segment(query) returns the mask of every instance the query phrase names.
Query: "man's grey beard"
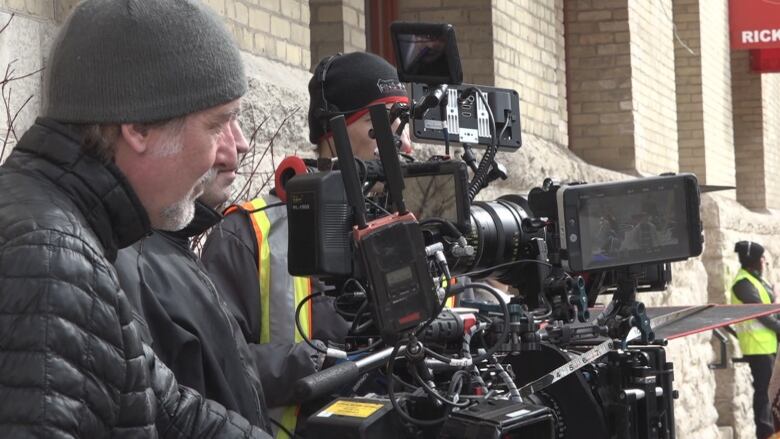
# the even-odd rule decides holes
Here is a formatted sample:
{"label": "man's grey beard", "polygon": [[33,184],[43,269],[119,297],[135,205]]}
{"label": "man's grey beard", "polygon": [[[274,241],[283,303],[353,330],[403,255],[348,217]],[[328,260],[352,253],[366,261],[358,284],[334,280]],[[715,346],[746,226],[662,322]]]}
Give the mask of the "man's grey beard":
{"label": "man's grey beard", "polygon": [[190,192],[185,198],[163,209],[161,213],[162,223],[157,229],[168,231],[177,231],[183,229],[193,220],[195,212],[195,200],[202,194],[204,190],[217,176],[217,168],[212,168],[198,180]]}

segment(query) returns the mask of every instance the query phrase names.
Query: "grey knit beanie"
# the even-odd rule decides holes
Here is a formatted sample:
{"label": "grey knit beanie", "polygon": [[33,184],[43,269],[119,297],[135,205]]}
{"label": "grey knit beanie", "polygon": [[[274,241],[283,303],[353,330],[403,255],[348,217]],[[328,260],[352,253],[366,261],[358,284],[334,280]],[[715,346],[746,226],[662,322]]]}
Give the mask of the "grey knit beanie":
{"label": "grey knit beanie", "polygon": [[42,116],[69,123],[132,123],[162,121],[199,111],[235,100],[246,92],[247,82],[239,51],[234,40],[219,17],[199,0],[85,0],[76,7],[61,28],[54,42],[45,73]]}

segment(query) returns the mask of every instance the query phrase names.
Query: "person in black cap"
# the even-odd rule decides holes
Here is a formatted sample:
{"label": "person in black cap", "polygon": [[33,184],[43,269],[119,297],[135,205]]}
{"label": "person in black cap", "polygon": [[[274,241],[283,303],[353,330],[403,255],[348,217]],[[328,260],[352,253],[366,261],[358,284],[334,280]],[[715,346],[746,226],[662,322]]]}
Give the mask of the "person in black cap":
{"label": "person in black cap", "polygon": [[[410,103],[405,87],[398,79],[395,67],[376,55],[362,52],[346,53],[323,58],[319,63],[308,85],[310,100],[308,115],[310,143],[317,145],[317,155],[322,158],[335,157],[335,148],[328,123],[329,119],[340,114],[344,115],[348,133],[353,152],[357,158],[364,160],[377,159],[376,142],[370,134],[372,128],[368,107],[382,102],[389,108],[396,103]],[[407,128],[401,136],[401,152],[409,154],[413,151]]]}
{"label": "person in black cap", "polygon": [[[307,337],[313,341],[311,345],[304,342],[295,327],[295,307],[304,297],[324,287],[317,280],[292,276],[287,272],[288,238],[287,213],[279,198],[269,194],[228,209],[222,223],[216,227],[205,243],[201,258],[217,288],[236,316],[246,340],[250,343],[271,411],[271,417],[290,431],[296,430],[298,407],[293,404],[292,382],[320,370],[329,355],[338,355],[338,351],[328,348],[327,342],[342,343],[350,325],[335,311],[331,298],[324,296],[314,298],[301,312],[301,322]],[[325,57],[317,66],[308,87],[310,98],[308,115],[310,140],[320,158],[330,158],[336,155],[328,120],[339,113],[345,116],[349,138],[356,157],[363,159],[375,159],[376,143],[370,133],[372,126],[368,111],[370,105],[382,103],[389,107],[395,104],[409,102],[404,86],[399,81],[395,68],[382,58],[369,53],[358,52]],[[401,152],[412,152],[407,132],[401,138]]]}
{"label": "person in black cap", "polygon": [[[750,367],[753,378],[754,393],[753,404],[756,429],[758,439],[765,439],[772,435],[774,428],[769,402],[768,389],[777,350],[777,336],[780,332],[780,321],[775,314],[739,323],[735,325],[741,350],[744,358]],[[770,304],[775,301],[773,289],[762,277],[765,263],[764,248],[758,243],[750,241],[738,241],[735,246],[735,251],[738,255],[741,267],[732,284],[731,291],[731,303],[736,304],[751,303]]]}

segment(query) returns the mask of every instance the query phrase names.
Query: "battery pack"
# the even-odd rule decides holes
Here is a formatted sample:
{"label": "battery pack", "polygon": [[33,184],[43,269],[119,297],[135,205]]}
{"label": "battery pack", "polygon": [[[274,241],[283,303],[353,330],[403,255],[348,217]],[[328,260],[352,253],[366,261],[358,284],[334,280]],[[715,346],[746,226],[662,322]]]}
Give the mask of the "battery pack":
{"label": "battery pack", "polygon": [[306,431],[319,439],[397,439],[403,436],[402,428],[389,400],[361,398],[340,398],[332,402],[309,418],[306,425]]}

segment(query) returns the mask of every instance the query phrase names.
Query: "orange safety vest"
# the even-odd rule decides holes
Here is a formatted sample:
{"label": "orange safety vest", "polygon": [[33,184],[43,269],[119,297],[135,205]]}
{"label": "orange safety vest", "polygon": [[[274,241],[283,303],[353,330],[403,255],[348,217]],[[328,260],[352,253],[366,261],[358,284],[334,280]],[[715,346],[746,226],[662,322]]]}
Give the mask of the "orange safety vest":
{"label": "orange safety vest", "polygon": [[[225,215],[240,211],[247,212],[252,224],[257,243],[258,255],[259,297],[261,313],[260,339],[254,342],[261,344],[273,342],[286,343],[299,343],[304,340],[295,325],[295,311],[298,304],[312,292],[311,282],[310,278],[290,275],[287,268],[288,233],[286,208],[282,207],[265,208],[269,205],[281,201],[277,198],[270,195],[243,203],[239,206],[232,206],[225,210]],[[270,416],[291,432],[295,432],[300,406],[288,406],[270,410]],[[308,339],[312,338],[312,303],[310,299],[301,311],[300,318],[302,329]],[[273,437],[277,439],[289,437],[280,428]]]}

